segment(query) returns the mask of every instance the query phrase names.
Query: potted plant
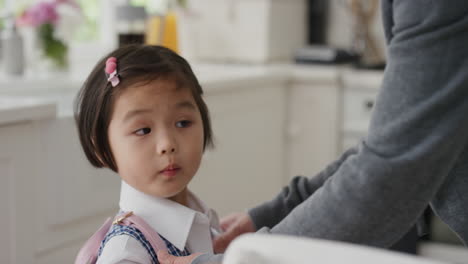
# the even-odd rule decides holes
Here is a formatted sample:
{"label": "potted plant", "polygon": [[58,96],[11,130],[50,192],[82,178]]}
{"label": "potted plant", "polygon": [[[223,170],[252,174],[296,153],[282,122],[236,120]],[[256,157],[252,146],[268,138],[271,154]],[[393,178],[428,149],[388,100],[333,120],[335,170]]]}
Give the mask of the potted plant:
{"label": "potted plant", "polygon": [[72,41],[74,33],[79,25],[82,23],[82,15],[80,7],[72,0],[52,0],[50,1],[40,1],[27,8],[22,12],[17,21],[18,26],[26,29],[25,32],[30,35],[26,45],[28,45],[26,55],[33,58],[28,58],[29,63],[39,63],[41,68],[67,69],[68,63],[67,57],[68,51],[68,44]]}

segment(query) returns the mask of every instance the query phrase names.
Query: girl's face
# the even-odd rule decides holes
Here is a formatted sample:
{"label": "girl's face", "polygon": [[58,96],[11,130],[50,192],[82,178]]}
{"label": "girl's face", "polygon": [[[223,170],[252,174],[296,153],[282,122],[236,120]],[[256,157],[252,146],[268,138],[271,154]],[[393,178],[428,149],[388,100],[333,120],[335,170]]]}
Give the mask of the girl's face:
{"label": "girl's face", "polygon": [[159,80],[148,83],[128,87],[116,98],[108,131],[110,144],[120,177],[133,187],[149,195],[166,198],[185,204],[186,187],[199,168],[200,163],[203,152],[203,127],[201,115],[189,89],[185,88],[177,89],[174,83],[170,81]]}

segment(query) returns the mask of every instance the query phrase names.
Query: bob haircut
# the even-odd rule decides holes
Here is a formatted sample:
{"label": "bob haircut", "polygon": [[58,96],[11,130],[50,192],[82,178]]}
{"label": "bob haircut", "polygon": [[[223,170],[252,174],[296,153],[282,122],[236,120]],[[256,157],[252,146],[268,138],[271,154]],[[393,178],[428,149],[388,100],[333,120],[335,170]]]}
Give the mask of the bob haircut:
{"label": "bob haircut", "polygon": [[[200,112],[203,124],[204,136],[204,148],[213,146],[212,129],[208,109],[202,97],[203,91],[189,64],[186,60],[169,49],[161,46],[139,45],[128,45],[117,49],[100,60],[94,68],[77,95],[74,108],[75,119],[81,144],[87,158],[94,167],[107,167],[116,172],[118,169],[111,151],[107,132],[112,115],[112,111],[115,100],[123,90],[138,83],[162,80],[173,81],[179,87],[190,90]],[[111,83],[107,81],[105,70],[106,59],[114,56],[117,60],[117,71],[120,81],[116,87],[112,87]]]}

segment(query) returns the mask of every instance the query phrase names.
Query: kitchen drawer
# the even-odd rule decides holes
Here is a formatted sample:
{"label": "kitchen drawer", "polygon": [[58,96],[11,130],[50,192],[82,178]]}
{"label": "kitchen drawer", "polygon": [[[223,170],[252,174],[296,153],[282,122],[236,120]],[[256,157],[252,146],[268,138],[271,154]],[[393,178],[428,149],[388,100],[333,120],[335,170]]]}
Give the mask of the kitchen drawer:
{"label": "kitchen drawer", "polygon": [[370,119],[375,102],[377,94],[377,90],[358,89],[346,88],[345,86],[343,93],[343,132],[359,133],[366,134],[369,124]]}

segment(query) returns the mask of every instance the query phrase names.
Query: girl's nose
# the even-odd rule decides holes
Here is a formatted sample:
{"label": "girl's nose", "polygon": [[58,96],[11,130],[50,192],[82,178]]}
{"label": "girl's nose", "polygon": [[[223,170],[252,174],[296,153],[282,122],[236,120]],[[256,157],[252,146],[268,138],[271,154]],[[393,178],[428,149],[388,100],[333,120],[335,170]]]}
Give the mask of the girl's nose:
{"label": "girl's nose", "polygon": [[166,134],[159,138],[157,148],[158,148],[157,151],[160,155],[176,153],[177,147],[176,141],[170,134]]}
{"label": "girl's nose", "polygon": [[160,154],[173,153],[175,152],[175,148],[173,146],[172,148],[162,149],[161,148]]}

